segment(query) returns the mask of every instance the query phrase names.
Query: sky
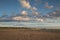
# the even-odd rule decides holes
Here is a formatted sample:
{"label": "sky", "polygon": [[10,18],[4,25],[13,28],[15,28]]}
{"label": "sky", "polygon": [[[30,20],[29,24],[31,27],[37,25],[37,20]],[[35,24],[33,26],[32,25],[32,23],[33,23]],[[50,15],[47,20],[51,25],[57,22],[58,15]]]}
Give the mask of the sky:
{"label": "sky", "polygon": [[[40,28],[41,26],[46,28],[55,28],[60,29],[59,25],[60,27],[59,23],[60,25],[60,0],[0,0],[0,25],[1,27],[8,26],[15,26],[13,27],[18,26],[29,27],[27,26],[31,27],[29,26],[34,27]],[[15,22],[11,22],[11,20],[13,21]],[[49,26],[51,27],[46,27]],[[2,22],[1,23],[1,21],[2,21]],[[16,23],[16,21],[17,21],[17,22]],[[20,21],[20,22],[19,23],[19,21]],[[21,23],[21,21],[22,21],[22,22]],[[26,21],[28,22],[25,22]],[[8,22],[9,22],[9,23],[8,24]],[[52,26],[53,26],[54,27],[52,27]],[[57,26],[57,27],[56,28],[56,26]]]}
{"label": "sky", "polygon": [[[60,20],[59,17],[60,19],[60,11],[59,13],[60,9],[60,0],[32,0],[34,1],[30,0],[0,0],[0,17],[2,17],[2,20],[5,16],[9,15],[7,16],[10,17],[13,15],[14,16],[15,14],[18,15],[22,15],[19,17],[17,16],[17,17],[13,17],[14,21],[15,20],[19,20],[17,19],[21,20],[20,19],[26,20],[24,19],[29,20],[30,20],[30,17],[24,18],[21,17],[22,16],[27,17],[25,16],[29,15],[33,17],[39,17],[37,16],[42,17],[40,16],[48,18],[53,18],[54,19],[55,18]],[[44,19],[40,19],[36,18],[41,21]],[[56,11],[57,11],[57,12],[56,13]],[[35,16],[32,16],[33,15]]]}
{"label": "sky", "polygon": [[4,13],[7,13],[9,15],[13,12],[18,13],[20,5],[18,1],[16,0],[0,0],[0,15]]}

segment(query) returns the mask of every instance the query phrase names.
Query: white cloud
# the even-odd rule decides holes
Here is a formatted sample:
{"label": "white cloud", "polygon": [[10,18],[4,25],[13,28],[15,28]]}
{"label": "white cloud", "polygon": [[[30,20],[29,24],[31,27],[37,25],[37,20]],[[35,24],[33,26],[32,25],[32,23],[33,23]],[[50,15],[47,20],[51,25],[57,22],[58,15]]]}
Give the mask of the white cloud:
{"label": "white cloud", "polygon": [[25,21],[29,21],[31,19],[28,17],[22,19]]}
{"label": "white cloud", "polygon": [[31,6],[30,3],[25,0],[20,0],[21,3],[23,7],[28,8],[28,9],[32,7]]}
{"label": "white cloud", "polygon": [[32,10],[37,10],[37,8],[36,7],[32,7]]}
{"label": "white cloud", "polygon": [[[39,10],[35,7],[32,7],[29,2],[29,1],[24,0],[20,0],[20,2],[24,8],[26,8],[32,11],[32,12],[37,10]],[[22,15],[27,15],[27,12],[26,11],[22,11]],[[37,14],[39,13],[35,12],[35,15],[39,15]]]}
{"label": "white cloud", "polygon": [[24,19],[20,16],[16,16],[18,17],[12,17],[12,20],[20,20]]}
{"label": "white cloud", "polygon": [[27,16],[28,15],[27,11],[22,11],[21,13],[22,15]]}
{"label": "white cloud", "polygon": [[20,0],[20,2],[22,5],[24,7],[31,10],[35,10],[34,11],[38,9],[36,7],[32,7],[28,1],[24,0]]}
{"label": "white cloud", "polygon": [[40,14],[37,12],[33,11],[33,15],[38,16]]}
{"label": "white cloud", "polygon": [[45,8],[46,8],[50,9],[54,7],[53,5],[49,5],[47,1],[45,4]]}
{"label": "white cloud", "polygon": [[53,14],[56,14],[56,12],[53,12]]}
{"label": "white cloud", "polygon": [[42,22],[44,22],[44,20],[40,18],[38,18],[35,20]]}
{"label": "white cloud", "polygon": [[29,21],[31,19],[28,17],[16,16],[17,17],[12,17],[12,20],[23,21]]}
{"label": "white cloud", "polygon": [[46,14],[47,17],[50,17],[50,15]]}
{"label": "white cloud", "polygon": [[36,11],[38,9],[36,7],[32,7],[31,9],[32,11]]}

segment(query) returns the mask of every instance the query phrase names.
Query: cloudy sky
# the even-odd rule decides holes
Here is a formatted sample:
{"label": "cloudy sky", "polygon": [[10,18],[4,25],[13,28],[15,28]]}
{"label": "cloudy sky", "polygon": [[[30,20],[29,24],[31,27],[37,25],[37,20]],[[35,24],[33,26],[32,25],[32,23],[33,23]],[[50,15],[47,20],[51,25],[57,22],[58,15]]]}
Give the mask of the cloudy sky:
{"label": "cloudy sky", "polygon": [[[4,26],[7,27],[7,26],[10,26],[11,27],[11,26],[14,26],[14,27],[16,26],[16,27],[20,27],[20,26],[27,27],[29,26],[29,27],[37,27],[37,28],[40,28],[40,27],[45,27],[45,28],[57,28],[60,29],[60,0],[0,0],[0,27],[4,27]],[[4,21],[4,22],[1,22],[1,21]],[[11,21],[14,21],[14,22],[11,22]],[[22,22],[19,22],[19,21],[22,21]],[[28,21],[28,22],[25,22],[25,21]],[[18,21],[17,23],[16,21]],[[7,22],[7,21],[9,21]],[[9,23],[8,23],[9,22]],[[50,27],[49,27],[50,26]],[[53,26],[53,27],[52,27]],[[56,27],[57,26],[57,27]]]}
{"label": "cloudy sky", "polygon": [[[26,19],[28,21],[28,20],[31,20],[31,16],[33,18],[33,17],[36,18],[39,21],[40,20],[40,21],[43,21],[43,18],[42,19],[39,17],[52,18],[54,20],[55,19],[55,20],[57,19],[60,20],[60,0],[34,0],[32,1],[32,0],[0,0],[0,18],[4,19],[5,16],[7,19],[8,17],[15,16],[15,17],[12,17],[12,19],[14,19],[14,20],[22,20],[22,19],[25,20]],[[51,20],[51,19],[46,19],[46,20]],[[24,18],[24,17],[26,17]],[[36,17],[37,17],[37,18]]]}

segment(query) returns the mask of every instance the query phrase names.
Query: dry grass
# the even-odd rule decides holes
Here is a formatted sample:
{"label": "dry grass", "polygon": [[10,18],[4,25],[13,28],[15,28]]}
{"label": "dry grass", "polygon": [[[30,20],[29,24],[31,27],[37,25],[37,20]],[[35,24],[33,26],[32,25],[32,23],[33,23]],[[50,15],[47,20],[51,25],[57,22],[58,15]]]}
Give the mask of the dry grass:
{"label": "dry grass", "polygon": [[37,30],[33,29],[35,30],[29,29],[24,29],[20,28],[22,29],[18,28],[0,28],[0,40],[60,40],[60,31],[59,33],[51,32],[46,31],[48,32],[40,30]]}

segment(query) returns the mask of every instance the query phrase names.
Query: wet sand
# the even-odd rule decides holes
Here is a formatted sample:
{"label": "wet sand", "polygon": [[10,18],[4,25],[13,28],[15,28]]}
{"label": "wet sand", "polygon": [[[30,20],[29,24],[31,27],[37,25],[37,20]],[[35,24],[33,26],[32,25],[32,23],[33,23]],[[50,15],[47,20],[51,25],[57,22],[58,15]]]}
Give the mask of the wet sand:
{"label": "wet sand", "polygon": [[60,32],[56,33],[57,32],[47,32],[40,30],[36,30],[34,29],[35,30],[29,29],[22,29],[16,28],[18,29],[13,28],[15,29],[11,28],[3,28],[5,29],[0,28],[0,40],[60,40]]}

